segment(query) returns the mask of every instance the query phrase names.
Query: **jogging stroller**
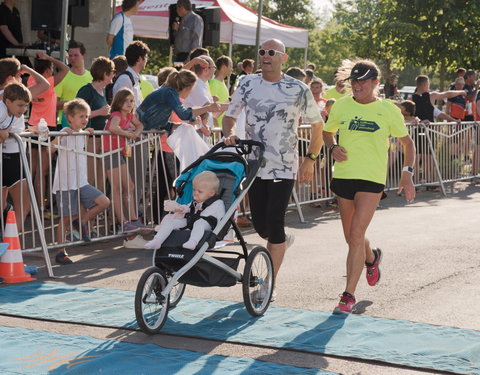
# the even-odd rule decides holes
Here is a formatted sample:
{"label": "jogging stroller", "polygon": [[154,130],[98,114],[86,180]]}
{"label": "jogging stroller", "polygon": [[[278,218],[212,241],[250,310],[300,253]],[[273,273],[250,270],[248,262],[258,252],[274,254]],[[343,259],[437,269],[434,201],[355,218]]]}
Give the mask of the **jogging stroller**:
{"label": "jogging stroller", "polygon": [[[263,155],[265,147],[262,143],[247,140],[238,142],[235,146],[228,146],[221,142],[215,146],[206,154],[187,167],[176,180],[177,200],[180,204],[188,204],[192,199],[192,180],[196,175],[205,170],[213,171],[220,180],[221,199],[224,201],[226,213],[213,230],[205,233],[194,251],[183,249],[182,245],[190,236],[189,230],[174,230],[161,246],[153,255],[153,266],[145,270],[138,283],[135,296],[135,312],[137,322],[142,331],[151,334],[159,332],[166,321],[169,309],[175,307],[181,299],[187,284],[202,287],[218,286],[227,287],[242,283],[242,290],[245,307],[252,316],[262,316],[269,306],[274,284],[273,266],[269,252],[263,247],[256,247],[249,253],[242,235],[233,218],[236,209],[244,197],[264,163]],[[215,243],[223,239],[232,227],[243,251],[214,250]],[[241,259],[245,260],[243,274],[237,271]],[[250,154],[248,159],[243,157]]]}

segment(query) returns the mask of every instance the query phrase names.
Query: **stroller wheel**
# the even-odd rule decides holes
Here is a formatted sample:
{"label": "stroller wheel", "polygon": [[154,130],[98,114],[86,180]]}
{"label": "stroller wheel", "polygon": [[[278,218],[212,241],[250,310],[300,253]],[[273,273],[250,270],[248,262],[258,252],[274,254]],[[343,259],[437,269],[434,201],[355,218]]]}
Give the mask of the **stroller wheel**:
{"label": "stroller wheel", "polygon": [[163,297],[161,293],[167,284],[167,279],[161,270],[156,267],[150,267],[142,275],[137,286],[135,297],[135,312],[137,323],[143,332],[150,334],[158,333],[166,322],[168,312],[169,298]]}
{"label": "stroller wheel", "polygon": [[272,260],[268,250],[263,247],[256,247],[250,253],[246,261],[242,282],[243,299],[248,312],[253,316],[258,316],[263,315],[268,308],[273,290],[274,285]]}
{"label": "stroller wheel", "polygon": [[173,287],[169,295],[169,308],[171,309],[177,306],[183,296],[186,286],[186,284],[178,282],[173,286]]}

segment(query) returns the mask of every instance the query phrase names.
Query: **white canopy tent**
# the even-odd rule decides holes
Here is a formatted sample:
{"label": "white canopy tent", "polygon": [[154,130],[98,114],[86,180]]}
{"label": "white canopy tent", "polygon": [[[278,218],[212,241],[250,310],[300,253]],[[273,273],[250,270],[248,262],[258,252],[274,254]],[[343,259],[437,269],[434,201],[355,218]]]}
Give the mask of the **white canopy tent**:
{"label": "white canopy tent", "polygon": [[[258,17],[254,11],[241,4],[235,0],[192,0],[192,4],[198,7],[221,7],[220,41],[224,43],[247,45],[256,45],[256,33]],[[159,38],[164,39],[168,39],[168,8],[170,4],[176,3],[176,0],[145,0],[140,6],[137,15],[132,17],[135,35],[143,37]],[[263,17],[261,23],[260,40],[264,40],[274,38],[280,39],[287,47],[308,48],[308,30],[281,24],[267,18]]]}

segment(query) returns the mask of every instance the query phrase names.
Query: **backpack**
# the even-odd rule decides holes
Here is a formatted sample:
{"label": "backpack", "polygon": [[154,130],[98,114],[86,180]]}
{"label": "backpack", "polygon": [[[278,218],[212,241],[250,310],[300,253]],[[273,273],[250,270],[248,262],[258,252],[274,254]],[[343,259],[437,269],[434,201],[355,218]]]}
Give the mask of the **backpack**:
{"label": "backpack", "polygon": [[111,104],[113,100],[113,88],[116,82],[120,76],[124,75],[128,75],[131,81],[133,87],[134,85],[135,87],[135,81],[133,76],[131,72],[127,71],[124,71],[112,79],[112,83],[108,84],[105,88],[105,96],[108,104],[111,105]]}

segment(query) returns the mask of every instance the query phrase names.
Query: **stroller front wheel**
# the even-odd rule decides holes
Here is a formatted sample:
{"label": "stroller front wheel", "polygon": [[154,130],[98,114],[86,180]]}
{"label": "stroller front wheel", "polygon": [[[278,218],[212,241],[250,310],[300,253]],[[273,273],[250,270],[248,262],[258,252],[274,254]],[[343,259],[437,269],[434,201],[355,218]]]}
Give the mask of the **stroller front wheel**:
{"label": "stroller front wheel", "polygon": [[253,316],[258,316],[263,315],[269,306],[274,284],[274,275],[272,259],[268,250],[263,247],[256,247],[250,253],[246,261],[242,282],[242,289],[245,306],[249,313]]}
{"label": "stroller front wheel", "polygon": [[167,295],[166,299],[161,293],[167,285],[167,279],[161,270],[156,267],[150,267],[142,275],[137,286],[135,297],[135,312],[137,323],[143,332],[150,334],[158,333],[166,322],[169,305],[169,299]]}

